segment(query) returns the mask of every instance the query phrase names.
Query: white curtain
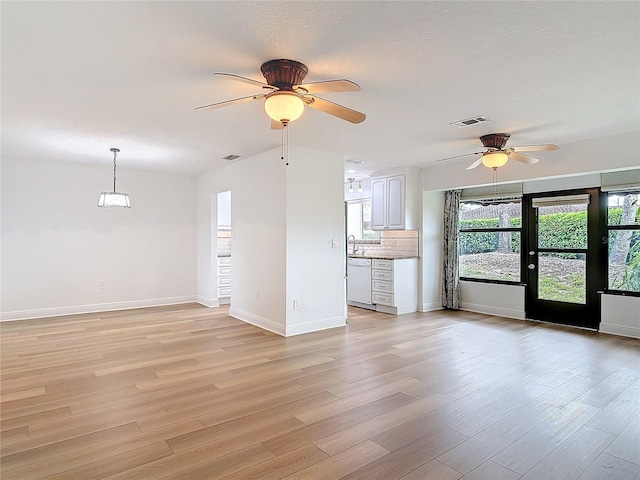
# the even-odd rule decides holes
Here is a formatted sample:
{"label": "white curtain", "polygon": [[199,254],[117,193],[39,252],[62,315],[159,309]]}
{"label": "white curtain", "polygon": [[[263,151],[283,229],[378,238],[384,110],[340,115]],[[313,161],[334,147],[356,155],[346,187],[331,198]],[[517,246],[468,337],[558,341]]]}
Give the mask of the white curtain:
{"label": "white curtain", "polygon": [[459,309],[460,302],[459,297],[460,288],[459,283],[459,252],[458,248],[459,238],[459,212],[460,196],[461,192],[458,190],[445,191],[444,214],[444,259],[442,285],[442,303],[443,307],[451,309]]}

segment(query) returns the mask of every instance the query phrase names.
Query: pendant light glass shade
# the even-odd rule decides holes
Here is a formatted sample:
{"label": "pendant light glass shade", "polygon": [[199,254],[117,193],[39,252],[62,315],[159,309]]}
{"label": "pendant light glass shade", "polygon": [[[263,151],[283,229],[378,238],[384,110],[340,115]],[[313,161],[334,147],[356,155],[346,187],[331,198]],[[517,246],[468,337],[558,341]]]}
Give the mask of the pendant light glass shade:
{"label": "pendant light glass shade", "polygon": [[97,207],[110,207],[131,208],[130,200],[128,194],[124,193],[110,192],[102,192],[99,197],[98,203]]}
{"label": "pendant light glass shade", "polygon": [[101,192],[99,197],[97,207],[132,208],[128,194],[116,192],[116,160],[117,154],[120,150],[116,148],[111,148],[110,150],[114,155],[113,164],[114,162],[113,187],[113,192]]}
{"label": "pendant light glass shade", "polygon": [[302,114],[304,110],[304,103],[299,94],[291,91],[278,91],[269,94],[265,101],[265,110],[269,117],[274,120],[280,122],[290,122],[299,118]]}
{"label": "pendant light glass shade", "polygon": [[502,166],[506,164],[508,160],[508,156],[506,153],[497,151],[499,152],[493,152],[485,153],[482,158],[482,163],[486,166],[490,168],[497,168]]}

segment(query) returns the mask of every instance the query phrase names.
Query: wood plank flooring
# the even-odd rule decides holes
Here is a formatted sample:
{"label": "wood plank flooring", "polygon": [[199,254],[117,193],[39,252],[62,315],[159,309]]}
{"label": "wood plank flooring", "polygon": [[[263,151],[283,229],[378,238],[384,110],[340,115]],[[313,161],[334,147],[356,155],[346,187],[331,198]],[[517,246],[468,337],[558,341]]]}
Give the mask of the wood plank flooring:
{"label": "wood plank flooring", "polygon": [[391,316],[350,307],[349,326],[285,339],[229,317],[227,307],[209,309],[196,304],[1,323],[1,479],[258,479],[467,480],[640,479],[640,341],[540,323],[518,321],[474,313],[442,311]]}

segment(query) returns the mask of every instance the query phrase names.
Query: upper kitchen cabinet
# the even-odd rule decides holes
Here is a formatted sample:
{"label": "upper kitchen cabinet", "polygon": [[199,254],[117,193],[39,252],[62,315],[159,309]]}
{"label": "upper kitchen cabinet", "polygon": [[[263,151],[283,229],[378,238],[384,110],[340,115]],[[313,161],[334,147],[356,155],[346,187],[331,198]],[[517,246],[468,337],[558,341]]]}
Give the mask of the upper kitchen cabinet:
{"label": "upper kitchen cabinet", "polygon": [[371,184],[372,206],[372,230],[405,230],[406,221],[406,175],[403,174],[384,177],[378,177],[372,178]]}

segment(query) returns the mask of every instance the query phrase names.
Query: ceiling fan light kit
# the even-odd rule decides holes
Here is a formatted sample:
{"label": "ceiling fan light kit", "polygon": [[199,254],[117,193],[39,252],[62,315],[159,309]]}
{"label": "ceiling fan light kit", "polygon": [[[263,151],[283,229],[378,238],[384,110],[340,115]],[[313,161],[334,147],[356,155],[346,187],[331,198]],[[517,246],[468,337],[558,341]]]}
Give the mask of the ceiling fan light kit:
{"label": "ceiling fan light kit", "polygon": [[270,118],[278,122],[285,123],[297,120],[302,114],[304,110],[304,102],[299,94],[292,91],[277,91],[267,95],[264,106],[266,112]]}
{"label": "ceiling fan light kit", "polygon": [[499,151],[489,152],[483,154],[482,159],[482,164],[490,168],[498,168],[503,166],[507,163],[508,159],[508,155],[506,153]]}

